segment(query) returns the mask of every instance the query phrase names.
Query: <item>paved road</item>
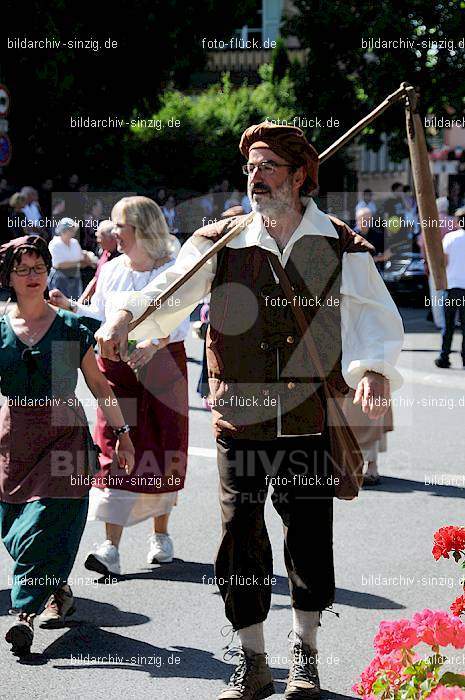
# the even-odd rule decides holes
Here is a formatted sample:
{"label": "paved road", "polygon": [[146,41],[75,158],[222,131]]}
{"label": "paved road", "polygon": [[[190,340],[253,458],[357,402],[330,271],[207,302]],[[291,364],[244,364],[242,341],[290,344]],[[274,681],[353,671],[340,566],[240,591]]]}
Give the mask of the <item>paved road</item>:
{"label": "paved road", "polygon": [[[100,584],[82,567],[86,553],[104,537],[102,524],[88,523],[72,576],[78,611],[63,631],[37,630],[33,657],[23,664],[10,656],[4,643],[0,668],[0,697],[102,700],[112,695],[169,700],[213,700],[233,668],[223,657],[226,640],[220,634],[225,621],[220,598],[212,582],[212,563],[220,531],[213,441],[209,427],[209,415],[201,409],[195,388],[199,372],[200,343],[190,338],[188,343],[191,392],[190,457],[188,482],[171,520],[177,560],[172,564],[150,569],[145,563],[149,523],[143,523],[124,532],[121,548],[124,577],[115,584]],[[463,524],[464,488],[430,485],[435,476],[463,474],[463,430],[465,410],[465,372],[458,366],[460,355],[453,354],[454,369],[439,371],[432,363],[440,339],[423,320],[424,311],[406,309],[405,314],[409,330],[400,364],[408,382],[396,396],[396,431],[389,436],[389,452],[381,457],[383,482],[377,489],[365,490],[354,503],[335,502],[335,540],[338,616],[325,612],[320,636],[321,676],[326,698],[337,700],[355,697],[350,689],[358,671],[370,660],[372,638],[380,620],[404,617],[423,607],[446,607],[459,592],[459,573],[448,562],[435,563],[431,556],[432,532],[444,524]],[[287,638],[291,616],[282,550],[280,522],[268,504],[267,519],[275,556],[275,585],[271,612],[265,628],[278,694],[283,692],[286,673]],[[11,567],[3,548],[0,552],[0,638],[11,621],[6,614],[9,606],[8,577]],[[86,396],[85,387],[80,386],[80,397]],[[311,557],[312,543],[309,538],[308,550]]]}

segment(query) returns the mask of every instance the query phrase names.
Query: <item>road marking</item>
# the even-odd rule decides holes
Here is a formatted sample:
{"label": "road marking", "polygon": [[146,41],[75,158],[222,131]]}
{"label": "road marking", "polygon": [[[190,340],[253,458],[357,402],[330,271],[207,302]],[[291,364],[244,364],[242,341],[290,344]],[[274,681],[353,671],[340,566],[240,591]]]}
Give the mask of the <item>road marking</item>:
{"label": "road marking", "polygon": [[204,457],[216,460],[217,454],[216,449],[212,448],[190,447],[188,449],[188,454],[191,456],[195,456]]}

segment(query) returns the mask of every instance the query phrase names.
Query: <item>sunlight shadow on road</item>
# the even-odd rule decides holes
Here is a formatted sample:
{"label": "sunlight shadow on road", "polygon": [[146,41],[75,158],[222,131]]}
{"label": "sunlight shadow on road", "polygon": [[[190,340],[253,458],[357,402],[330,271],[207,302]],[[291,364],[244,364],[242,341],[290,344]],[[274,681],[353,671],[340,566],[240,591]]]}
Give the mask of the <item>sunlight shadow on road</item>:
{"label": "sunlight shadow on road", "polygon": [[[215,583],[214,568],[212,564],[175,559],[171,564],[160,565],[150,570],[125,574],[121,576],[121,580],[157,580],[204,584],[210,585],[212,595],[218,593]],[[339,588],[336,592],[336,603],[347,606],[364,609],[378,609],[382,610],[391,609],[404,609],[404,606],[386,597]],[[288,577],[272,574],[277,581],[271,590],[274,595],[289,596]],[[288,605],[277,605],[271,606],[276,609],[291,607]]]}
{"label": "sunlight shadow on road", "polygon": [[382,475],[379,484],[373,487],[363,487],[362,493],[366,492],[373,493],[377,492],[396,493],[412,493],[417,492],[424,493],[428,493],[434,496],[450,498],[465,498],[465,490],[455,486],[445,486],[430,484],[425,484],[424,482]]}

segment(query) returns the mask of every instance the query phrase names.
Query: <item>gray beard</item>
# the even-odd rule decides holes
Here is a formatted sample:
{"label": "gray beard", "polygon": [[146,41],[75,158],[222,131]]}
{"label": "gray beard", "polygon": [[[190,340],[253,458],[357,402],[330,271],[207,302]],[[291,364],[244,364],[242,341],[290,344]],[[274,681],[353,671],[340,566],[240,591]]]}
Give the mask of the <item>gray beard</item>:
{"label": "gray beard", "polygon": [[253,211],[259,213],[268,218],[272,218],[281,216],[287,213],[292,206],[292,190],[290,181],[287,178],[283,183],[275,192],[273,195],[268,195],[268,198],[259,202],[254,199],[250,191],[248,193],[249,198],[251,205]]}

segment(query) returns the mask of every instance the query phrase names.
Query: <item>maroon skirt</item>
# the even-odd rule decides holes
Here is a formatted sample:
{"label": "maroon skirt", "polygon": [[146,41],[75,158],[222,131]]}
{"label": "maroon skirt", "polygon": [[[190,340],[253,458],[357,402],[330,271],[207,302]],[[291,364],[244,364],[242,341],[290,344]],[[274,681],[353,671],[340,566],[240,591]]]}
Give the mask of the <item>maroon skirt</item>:
{"label": "maroon skirt", "polygon": [[174,342],[157,351],[151,361],[136,374],[125,362],[115,362],[97,356],[98,366],[106,377],[118,400],[126,422],[131,426],[130,435],[135,448],[135,468],[129,476],[118,465],[115,453],[116,439],[100,408],[97,409],[97,421],[93,438],[100,448],[100,471],[96,476],[93,485],[102,488],[106,487],[141,493],[160,493],[181,490],[184,486],[187,464],[188,436],[188,393],[186,353],[183,342]]}

